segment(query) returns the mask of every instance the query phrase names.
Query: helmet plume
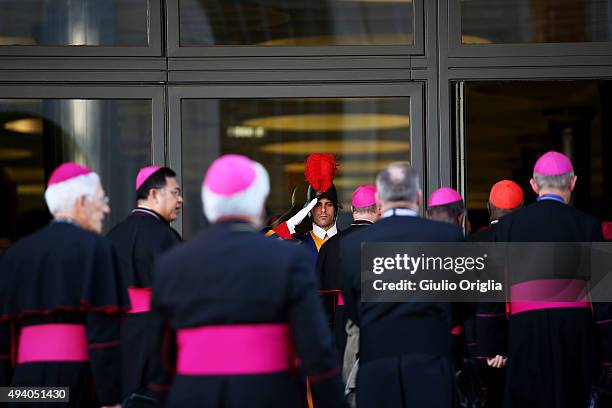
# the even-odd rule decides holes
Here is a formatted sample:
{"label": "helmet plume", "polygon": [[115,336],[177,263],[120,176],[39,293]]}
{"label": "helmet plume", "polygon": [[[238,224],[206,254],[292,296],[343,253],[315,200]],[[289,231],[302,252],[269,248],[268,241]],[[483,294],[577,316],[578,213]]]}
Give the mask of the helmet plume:
{"label": "helmet plume", "polygon": [[334,156],[330,154],[317,153],[313,153],[306,159],[305,168],[305,180],[319,193],[328,191],[331,187],[337,169],[337,165]]}

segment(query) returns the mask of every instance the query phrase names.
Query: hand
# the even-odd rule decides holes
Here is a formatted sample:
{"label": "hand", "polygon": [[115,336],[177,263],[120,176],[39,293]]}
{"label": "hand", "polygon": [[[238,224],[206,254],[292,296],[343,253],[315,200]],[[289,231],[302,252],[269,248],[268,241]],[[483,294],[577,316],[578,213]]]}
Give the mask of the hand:
{"label": "hand", "polygon": [[491,358],[487,358],[487,362],[488,366],[495,368],[504,368],[507,362],[507,357],[504,357],[500,355],[495,356],[497,357]]}
{"label": "hand", "polygon": [[103,406],[100,408],[121,408],[121,404],[115,404],[117,405],[107,406]]}
{"label": "hand", "polygon": [[317,198],[312,199],[304,208],[299,211],[292,217],[286,221],[287,226],[291,234],[295,234],[295,227],[301,223],[306,217],[318,202]]}

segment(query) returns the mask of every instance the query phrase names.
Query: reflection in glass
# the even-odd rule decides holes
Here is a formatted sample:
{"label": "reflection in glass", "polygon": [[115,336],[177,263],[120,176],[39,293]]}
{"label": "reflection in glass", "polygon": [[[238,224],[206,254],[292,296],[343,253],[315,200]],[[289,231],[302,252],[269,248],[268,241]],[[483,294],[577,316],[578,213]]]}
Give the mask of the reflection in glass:
{"label": "reflection in glass", "polygon": [[296,189],[296,202],[306,201],[306,185],[304,179],[304,160],[309,154],[317,152],[335,154],[340,169],[334,182],[338,190],[340,200],[345,206],[338,223],[341,227],[350,222],[350,201],[353,190],[359,185],[374,182],[376,173],[392,161],[410,160],[410,98],[369,98],[311,99],[186,99],[182,101],[182,178],[185,195],[183,222],[183,235],[189,238],[206,225],[201,209],[200,188],[204,171],[216,157],[222,154],[233,153],[246,155],[263,164],[270,174],[271,192],[268,202],[268,214],[273,218],[290,209],[292,192]]}
{"label": "reflection in glass", "polygon": [[412,0],[306,0],[302,1],[288,0],[180,0],[180,46],[232,45],[295,46],[360,45],[410,45],[414,43],[414,16]]}
{"label": "reflection in glass", "polygon": [[559,43],[590,42],[609,42],[612,38],[612,3],[608,0],[461,0],[461,31],[463,44],[484,44]]}
{"label": "reflection in glass", "polygon": [[536,198],[529,184],[534,164],[539,155],[549,150],[563,151],[572,159],[578,180],[573,199],[573,205],[604,220],[612,220],[612,160],[610,154],[612,150],[612,117],[609,113],[612,109],[612,81],[583,80],[577,81],[472,82],[466,84],[466,118],[465,125],[467,185],[467,198],[473,230],[488,222],[486,207],[489,191],[494,183],[503,179],[512,179],[523,187],[526,205]]}
{"label": "reflection in glass", "polygon": [[46,181],[55,167],[64,161],[74,161],[87,165],[100,174],[106,193],[110,198],[111,213],[104,223],[106,230],[126,216],[134,203],[134,180],[138,168],[150,163],[152,131],[151,100],[12,99],[0,99],[0,239],[14,240],[44,225],[50,218],[43,197]]}
{"label": "reflection in glass", "polygon": [[33,45],[46,46],[148,46],[148,0],[0,0],[0,46],[13,45],[29,46]]}

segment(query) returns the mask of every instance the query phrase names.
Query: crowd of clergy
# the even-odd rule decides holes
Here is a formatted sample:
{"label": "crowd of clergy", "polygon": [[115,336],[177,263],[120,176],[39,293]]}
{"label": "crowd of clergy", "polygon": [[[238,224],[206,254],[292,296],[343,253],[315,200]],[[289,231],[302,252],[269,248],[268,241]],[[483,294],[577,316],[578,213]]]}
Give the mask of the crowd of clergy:
{"label": "crowd of clergy", "polygon": [[[572,207],[572,191],[581,187],[568,156],[551,150],[535,161],[528,193],[513,180],[501,180],[492,186],[488,198],[489,225],[467,234],[465,200],[456,190],[444,186],[423,197],[419,173],[406,162],[390,163],[369,183],[354,190],[350,205],[353,221],[348,229],[338,230],[337,221],[341,206],[333,179],[338,166],[332,154],[311,154],[305,162],[306,198],[278,217],[266,217],[266,201],[271,188],[267,171],[261,164],[242,155],[227,154],[216,158],[204,173],[201,189],[202,209],[209,225],[187,242],[170,226],[182,210],[183,198],[177,174],[169,167],[147,166],[135,175],[135,207],[127,217],[103,236],[103,220],[110,210],[101,178],[92,170],[77,163],[62,163],[49,177],[44,196],[53,220],[48,226],[16,242],[0,259],[0,387],[69,387],[69,407],[132,407],[291,408],[295,407],[424,408],[579,408],[612,406],[605,384],[612,383],[612,309],[608,303],[589,302],[587,279],[569,274],[539,276],[537,271],[508,277],[508,296],[506,302],[361,302],[361,251],[363,242],[598,242],[612,239],[612,225]],[[14,407],[47,406],[39,401],[8,403]],[[526,193],[536,196],[534,204],[524,205]]]}

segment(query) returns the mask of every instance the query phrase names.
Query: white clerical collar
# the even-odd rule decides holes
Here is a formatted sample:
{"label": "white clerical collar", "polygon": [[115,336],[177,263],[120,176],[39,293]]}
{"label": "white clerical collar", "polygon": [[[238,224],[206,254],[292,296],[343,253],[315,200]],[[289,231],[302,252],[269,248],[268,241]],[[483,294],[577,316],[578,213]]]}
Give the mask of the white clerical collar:
{"label": "white clerical collar", "polygon": [[335,223],[330,229],[326,230],[313,223],[312,226],[312,230],[315,235],[319,238],[321,239],[325,239],[330,238],[337,234],[338,231]]}
{"label": "white clerical collar", "polygon": [[382,214],[382,218],[386,218],[392,216],[410,216],[415,217],[417,216],[417,212],[411,209],[405,208],[393,208],[386,211]]}

